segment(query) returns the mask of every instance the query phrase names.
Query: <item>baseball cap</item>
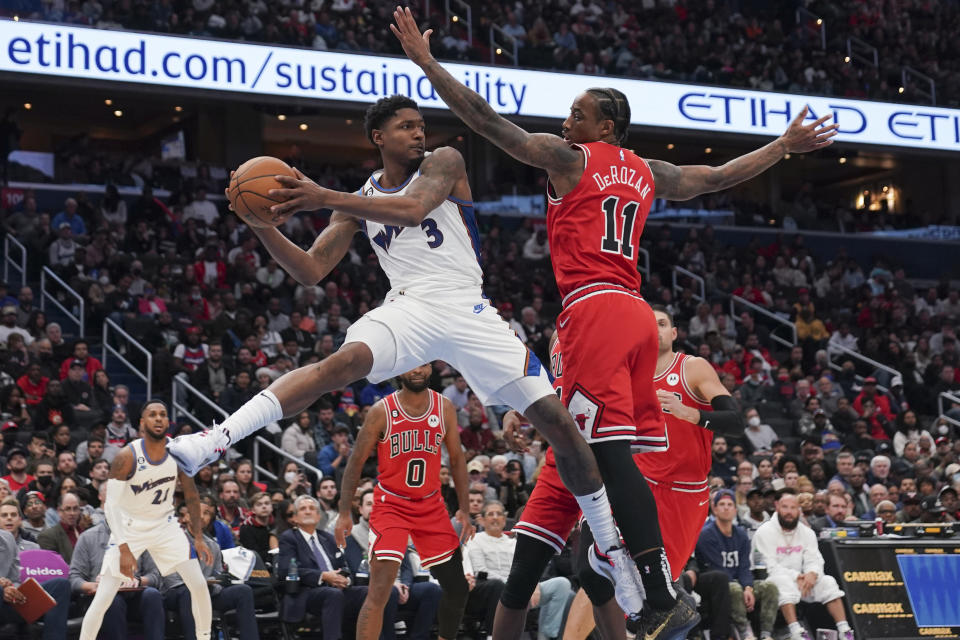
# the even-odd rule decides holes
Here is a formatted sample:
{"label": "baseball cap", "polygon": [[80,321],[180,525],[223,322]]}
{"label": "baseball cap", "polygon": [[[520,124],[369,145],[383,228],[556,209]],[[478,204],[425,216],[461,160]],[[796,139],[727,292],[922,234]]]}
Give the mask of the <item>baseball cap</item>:
{"label": "baseball cap", "polygon": [[938,496],[927,496],[922,500],[921,505],[923,511],[933,513],[940,513],[945,511],[945,509],[940,502]]}
{"label": "baseball cap", "polygon": [[62,222],[58,227],[58,229],[71,228],[71,227],[70,223],[66,222]]}
{"label": "baseball cap", "polygon": [[18,429],[19,425],[12,420],[7,420],[0,425],[0,431],[6,431],[10,429]]}
{"label": "baseball cap", "polygon": [[0,311],[0,315],[16,314],[17,310],[14,305],[6,305],[2,307],[2,311]]}
{"label": "baseball cap", "polygon": [[476,471],[482,473],[484,468],[482,462],[475,460],[471,460],[467,465],[467,469],[468,473]]}
{"label": "baseball cap", "polygon": [[735,494],[730,489],[721,489],[714,493],[712,502],[715,507],[719,501],[724,498],[728,498],[736,504]]}
{"label": "baseball cap", "polygon": [[73,367],[77,367],[84,368],[85,366],[84,362],[78,359],[75,359],[71,361],[70,365],[71,369]]}
{"label": "baseball cap", "polygon": [[798,289],[798,295],[808,294],[809,293],[809,289],[805,287],[802,287]]}
{"label": "baseball cap", "polygon": [[503,310],[509,311],[513,311],[514,308],[511,302],[504,302],[499,305],[498,304],[498,309]]}
{"label": "baseball cap", "polygon": [[869,377],[865,378],[863,384],[877,384],[877,380],[876,378],[872,376],[867,376]]}
{"label": "baseball cap", "polygon": [[751,488],[746,494],[746,497],[749,498],[753,496],[754,495],[763,495],[763,491],[761,491],[761,489],[754,487],[755,488]]}
{"label": "baseball cap", "polygon": [[186,333],[189,334],[200,334],[202,331],[200,327],[196,326],[191,326],[186,329]]}
{"label": "baseball cap", "polygon": [[22,455],[25,459],[29,458],[29,454],[25,448],[18,446],[12,446],[7,452],[7,459],[9,459],[16,455]]}
{"label": "baseball cap", "polygon": [[901,376],[899,375],[895,375],[897,376],[893,376],[890,383],[890,388],[894,387],[903,386],[903,381]]}
{"label": "baseball cap", "polygon": [[914,492],[909,492],[902,497],[903,504],[921,504],[921,498],[918,493]]}
{"label": "baseball cap", "polygon": [[876,448],[877,454],[884,454],[888,453],[892,450],[892,446],[890,442],[886,441],[882,441],[877,444]]}
{"label": "baseball cap", "polygon": [[951,439],[946,436],[940,436],[936,438],[935,443],[938,446],[942,444],[950,444],[950,440]]}

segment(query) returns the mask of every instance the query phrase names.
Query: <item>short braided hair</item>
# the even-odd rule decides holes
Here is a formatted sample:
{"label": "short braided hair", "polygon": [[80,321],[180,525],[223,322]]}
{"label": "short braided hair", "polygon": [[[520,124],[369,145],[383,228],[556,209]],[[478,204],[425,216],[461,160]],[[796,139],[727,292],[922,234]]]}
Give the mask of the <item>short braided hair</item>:
{"label": "short braided hair", "polygon": [[619,145],[627,142],[628,130],[631,120],[631,111],[628,100],[624,93],[614,88],[591,88],[586,91],[597,100],[600,113],[603,119],[611,119],[614,123],[614,134]]}

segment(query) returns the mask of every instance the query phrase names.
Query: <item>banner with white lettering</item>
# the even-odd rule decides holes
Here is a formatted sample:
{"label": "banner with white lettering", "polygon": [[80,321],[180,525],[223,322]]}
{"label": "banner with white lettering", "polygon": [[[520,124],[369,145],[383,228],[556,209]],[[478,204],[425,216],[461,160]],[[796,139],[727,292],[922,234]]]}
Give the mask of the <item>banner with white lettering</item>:
{"label": "banner with white lettering", "polygon": [[[290,97],[370,103],[387,95],[404,94],[426,107],[445,107],[419,68],[406,59],[124,31],[101,30],[67,25],[0,20],[0,72],[20,73]],[[840,125],[837,141],[960,152],[960,110],[921,106],[755,91],[729,88],[527,70],[508,67],[445,63],[447,70],[485,98],[500,113],[558,119],[557,132],[576,94],[592,86],[608,86],[622,90],[630,99],[633,125],[774,137],[780,134],[805,105],[810,108],[809,121],[830,113]]]}

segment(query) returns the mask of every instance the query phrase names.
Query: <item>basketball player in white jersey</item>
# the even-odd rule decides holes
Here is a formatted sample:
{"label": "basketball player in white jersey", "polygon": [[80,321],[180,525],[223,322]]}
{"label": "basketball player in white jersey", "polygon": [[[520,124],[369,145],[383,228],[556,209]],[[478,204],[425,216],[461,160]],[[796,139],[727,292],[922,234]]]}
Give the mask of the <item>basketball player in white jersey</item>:
{"label": "basketball player in white jersey", "polygon": [[123,583],[134,579],[138,557],[147,550],[163,576],[178,572],[190,591],[193,616],[198,640],[209,640],[212,617],[211,599],[199,562],[191,556],[191,545],[185,533],[180,527],[174,511],[174,492],[179,478],[191,519],[191,532],[197,557],[209,566],[213,558],[202,537],[199,497],[193,479],[181,471],[165,449],[169,420],[164,403],[154,401],[144,405],[140,420],[140,439],[135,440],[117,454],[112,462],[103,509],[111,532],[110,543],[104,557],[97,591],[84,617],[79,640],[95,640],[106,612]]}
{"label": "basketball player in white jersey", "polygon": [[382,99],[368,109],[364,123],[368,137],[380,152],[384,168],[374,173],[359,192],[352,194],[325,189],[300,174],[299,179],[277,177],[286,188],[270,191],[281,202],[272,209],[284,218],[298,211],[334,209],[329,223],[309,251],[302,251],[275,228],[253,229],[276,261],[303,285],[312,286],[329,273],[345,255],[357,230],[365,231],[392,286],[382,306],[372,310],[350,327],[343,346],[332,356],[282,376],[213,430],[176,438],[167,448],[189,475],[218,458],[227,447],[273,421],[299,413],[324,394],[364,378],[376,383],[440,358],[460,371],[483,404],[506,404],[526,415],[553,446],[559,472],[591,525],[600,528],[597,544],[618,593],[639,612],[643,599],[639,573],[619,539],[596,461],[569,414],[552,389],[545,369],[483,296],[478,236],[464,160],[457,150],[444,146],[429,154],[425,152],[425,124],[416,103],[402,95]]}

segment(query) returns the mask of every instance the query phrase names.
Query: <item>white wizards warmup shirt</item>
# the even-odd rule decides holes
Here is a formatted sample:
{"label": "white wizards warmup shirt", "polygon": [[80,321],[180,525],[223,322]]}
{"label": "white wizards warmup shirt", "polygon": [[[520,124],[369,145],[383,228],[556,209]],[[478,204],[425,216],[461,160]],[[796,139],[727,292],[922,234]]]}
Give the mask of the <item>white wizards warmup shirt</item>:
{"label": "white wizards warmup shirt", "polygon": [[165,452],[162,459],[154,461],[148,457],[143,447],[143,439],[137,439],[128,444],[134,453],[135,463],[133,473],[128,479],[122,493],[119,505],[128,526],[140,528],[163,521],[169,521],[174,515],[174,496],[178,471],[178,467],[174,459]]}
{"label": "white wizards warmup shirt", "polygon": [[[394,291],[433,293],[479,294],[482,284],[482,270],[480,264],[480,239],[472,203],[450,196],[429,214],[416,228],[388,225],[361,219],[361,224]],[[388,190],[378,183],[383,171],[379,170],[372,174],[359,193],[369,197],[401,196],[420,175],[419,169],[398,187]]]}

